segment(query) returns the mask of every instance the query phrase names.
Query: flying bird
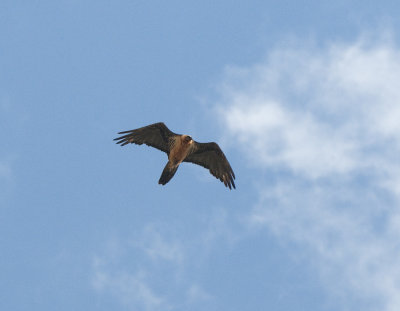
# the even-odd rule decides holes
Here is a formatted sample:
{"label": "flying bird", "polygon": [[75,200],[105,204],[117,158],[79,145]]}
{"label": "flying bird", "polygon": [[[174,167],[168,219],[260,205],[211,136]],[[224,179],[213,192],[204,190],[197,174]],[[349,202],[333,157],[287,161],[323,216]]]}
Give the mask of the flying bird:
{"label": "flying bird", "polygon": [[204,167],[209,169],[210,173],[222,182],[230,189],[235,188],[235,182],[234,184],[235,175],[227,159],[217,143],[213,142],[205,143],[200,143],[195,141],[188,135],[184,135],[176,134],[169,130],[164,123],[160,122],[132,130],[117,133],[124,135],[113,139],[122,146],[132,143],[139,145],[145,144],[158,149],[164,152],[168,155],[168,161],[164,168],[158,183],[164,185],[169,182],[176,172],[179,166],[183,162],[190,162]]}

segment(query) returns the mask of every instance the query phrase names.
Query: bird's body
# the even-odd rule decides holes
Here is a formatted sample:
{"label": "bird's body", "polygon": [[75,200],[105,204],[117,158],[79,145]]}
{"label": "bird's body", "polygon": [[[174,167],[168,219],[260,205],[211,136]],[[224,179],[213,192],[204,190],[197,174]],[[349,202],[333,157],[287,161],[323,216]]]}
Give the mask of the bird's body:
{"label": "bird's body", "polygon": [[124,135],[114,139],[122,146],[130,143],[134,143],[139,145],[144,144],[154,147],[167,153],[168,157],[168,161],[159,180],[159,184],[165,185],[173,177],[179,166],[183,162],[189,162],[200,165],[209,169],[210,173],[223,182],[229,188],[235,188],[234,180],[235,176],[232,169],[223,152],[215,142],[207,143],[199,143],[195,141],[188,135],[182,135],[173,133],[166,127],[164,123],[160,122],[133,130],[118,133]]}
{"label": "bird's body", "polygon": [[187,140],[189,136],[187,135],[180,135],[182,136],[178,136],[174,137],[173,141],[168,158],[170,162],[175,164],[179,164],[184,161],[184,160],[193,148],[194,147],[193,142],[193,140]]}

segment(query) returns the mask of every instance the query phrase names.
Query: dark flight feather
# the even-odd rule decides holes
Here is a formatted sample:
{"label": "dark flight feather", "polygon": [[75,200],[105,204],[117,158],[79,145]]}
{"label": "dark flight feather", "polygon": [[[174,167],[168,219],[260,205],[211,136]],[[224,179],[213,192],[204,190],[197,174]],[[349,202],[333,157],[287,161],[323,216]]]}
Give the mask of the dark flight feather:
{"label": "dark flight feather", "polygon": [[235,182],[234,184],[235,175],[229,163],[224,154],[220,148],[215,142],[207,143],[202,143],[194,142],[195,144],[193,152],[187,156],[184,160],[184,162],[189,162],[194,163],[209,169],[210,173],[218,179],[223,182],[225,186],[229,187],[230,189],[235,188]]}
{"label": "dark flight feather", "polygon": [[117,134],[127,134],[114,139],[117,143],[123,146],[130,143],[134,143],[140,145],[144,144],[158,149],[169,154],[170,148],[170,139],[178,135],[169,130],[165,124],[161,122],[159,122],[140,128],[132,130],[120,132]]}

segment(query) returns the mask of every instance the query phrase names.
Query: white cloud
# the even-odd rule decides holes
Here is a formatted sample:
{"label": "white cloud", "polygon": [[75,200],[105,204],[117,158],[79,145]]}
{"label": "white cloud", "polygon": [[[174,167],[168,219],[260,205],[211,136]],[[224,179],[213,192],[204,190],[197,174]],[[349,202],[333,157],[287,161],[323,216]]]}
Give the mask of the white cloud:
{"label": "white cloud", "polygon": [[7,192],[7,189],[14,184],[14,176],[11,164],[7,161],[1,161],[0,159],[0,200],[4,197]]}
{"label": "white cloud", "polygon": [[294,171],[314,178],[334,173],[345,173],[357,167],[355,146],[349,139],[336,132],[335,128],[326,126],[314,118],[303,113],[282,107],[278,102],[266,101],[258,101],[250,103],[248,107],[233,106],[228,112],[227,119],[228,125],[233,134],[238,135],[239,140],[249,148],[253,149],[254,159],[268,166],[273,165],[290,168]]}
{"label": "white cloud", "polygon": [[92,273],[91,283],[93,287],[101,296],[110,297],[131,310],[191,310],[206,306],[207,310],[214,310],[212,297],[191,274],[198,275],[193,272],[199,268],[199,261],[204,260],[215,242],[220,236],[225,236],[225,232],[219,231],[214,227],[224,222],[224,213],[218,213],[217,218],[206,219],[203,223],[205,230],[193,236],[179,232],[172,228],[168,228],[159,223],[152,223],[145,226],[140,232],[129,238],[114,238],[109,240],[102,251],[93,256]]}
{"label": "white cloud", "polygon": [[[258,162],[267,166],[279,166],[312,178],[335,174],[351,173],[358,169],[379,168],[390,174],[394,166],[389,163],[394,161],[400,149],[400,89],[398,85],[400,74],[400,52],[388,42],[375,47],[362,41],[350,45],[336,44],[324,49],[289,48],[272,52],[264,63],[256,65],[248,69],[231,68],[227,70],[227,80],[223,88],[224,101],[230,104],[223,107],[225,120],[231,134],[237,136],[240,142],[261,155]],[[373,148],[379,148],[379,154],[373,153]],[[382,145],[392,147],[382,150]]]}
{"label": "white cloud", "polygon": [[198,304],[199,301],[209,301],[213,299],[213,297],[209,294],[201,287],[197,284],[192,284],[188,290],[187,289],[187,294],[188,300],[190,304]]}
{"label": "white cloud", "polygon": [[182,264],[184,257],[183,247],[178,240],[171,241],[167,241],[163,235],[152,225],[148,225],[144,230],[142,237],[135,241],[133,241],[133,244],[142,248],[147,255],[153,260],[157,261],[158,260],[170,261],[178,265]]}
{"label": "white cloud", "polygon": [[177,270],[183,261],[182,252],[178,243],[173,239],[163,236],[159,230],[153,225],[149,225],[131,239],[125,240],[114,238],[109,240],[104,250],[101,255],[98,254],[93,257],[93,265],[92,284],[94,289],[99,293],[110,295],[131,310],[136,310],[138,309],[151,311],[156,310],[170,310],[171,306],[168,301],[165,291],[161,293],[155,289],[153,280],[156,275],[161,279],[166,277],[167,273],[163,276],[158,275],[168,264],[168,270]]}
{"label": "white cloud", "polygon": [[[354,297],[373,301],[381,299],[382,310],[397,310],[400,305],[400,267],[398,263],[400,252],[399,228],[400,211],[395,209],[382,212],[381,200],[375,196],[367,193],[374,190],[366,187],[367,194],[360,199],[361,190],[344,189],[350,185],[339,185],[321,186],[314,183],[302,185],[285,180],[284,183],[279,183],[270,189],[264,191],[250,218],[251,225],[267,226],[269,230],[282,240],[300,245],[306,261],[316,264],[325,278],[326,283],[335,294],[344,295],[350,288],[351,294],[348,298]],[[338,284],[343,284],[338,291]]]}
{"label": "white cloud", "polygon": [[140,272],[133,274],[126,272],[120,272],[116,273],[108,270],[107,263],[102,259],[96,257],[94,260],[94,269],[95,269],[92,281],[93,286],[97,291],[102,292],[106,291],[110,293],[118,299],[123,304],[130,309],[135,310],[139,308],[143,310],[169,310],[170,308],[167,304],[164,298],[155,293],[146,280],[145,274]]}
{"label": "white cloud", "polygon": [[[16,157],[15,152],[9,149],[9,144],[7,139],[1,137],[3,143],[0,152],[0,202],[8,194],[15,184],[15,175],[13,163]],[[24,113],[14,113],[12,104],[9,97],[4,90],[0,89],[0,124],[2,124],[2,134],[5,135],[10,136],[11,130],[15,128],[21,129],[23,126],[22,121]]]}
{"label": "white cloud", "polygon": [[12,170],[10,165],[2,162],[0,162],[0,177],[8,180],[12,178]]}
{"label": "white cloud", "polygon": [[344,303],[350,304],[353,298],[369,302],[369,308],[389,311],[400,310],[400,234],[399,224],[400,190],[400,49],[389,40],[373,41],[363,38],[354,43],[333,43],[324,47],[295,45],[291,47],[277,48],[269,54],[264,61],[248,68],[228,68],[221,91],[222,97],[219,109],[226,125],[228,138],[239,145],[245,154],[252,159],[252,163],[270,173],[272,180],[280,180],[265,186],[250,218],[250,224],[266,227],[282,240],[300,246],[309,260],[319,267],[322,276],[330,290],[336,294],[350,293]]}

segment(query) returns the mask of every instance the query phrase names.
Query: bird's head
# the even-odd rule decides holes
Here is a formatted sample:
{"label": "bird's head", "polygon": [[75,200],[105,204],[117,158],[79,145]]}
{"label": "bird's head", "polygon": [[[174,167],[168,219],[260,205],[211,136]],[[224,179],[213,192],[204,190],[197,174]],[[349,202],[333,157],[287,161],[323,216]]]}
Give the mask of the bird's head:
{"label": "bird's head", "polygon": [[193,143],[193,139],[190,137],[192,136],[186,135],[183,136],[183,141],[185,144],[189,144]]}

